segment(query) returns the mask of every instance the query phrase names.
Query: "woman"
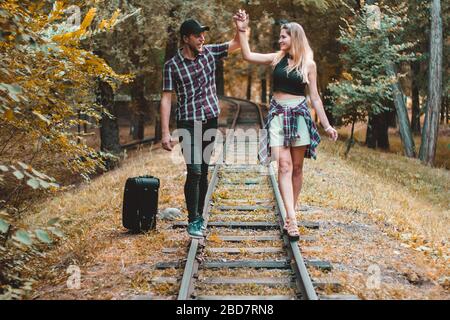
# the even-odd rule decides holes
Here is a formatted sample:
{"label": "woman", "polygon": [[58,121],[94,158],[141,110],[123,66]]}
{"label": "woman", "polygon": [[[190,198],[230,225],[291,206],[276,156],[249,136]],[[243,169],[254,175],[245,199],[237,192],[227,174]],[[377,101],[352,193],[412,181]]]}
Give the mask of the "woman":
{"label": "woman", "polygon": [[303,29],[299,24],[293,22],[285,24],[281,27],[279,42],[281,50],[275,53],[264,54],[251,52],[246,34],[249,20],[248,14],[242,9],[233,17],[239,30],[239,39],[244,60],[252,63],[272,65],[273,69],[273,94],[265,127],[268,131],[269,146],[267,151],[272,153],[278,164],[278,183],[287,214],[284,229],[291,241],[298,241],[299,235],[295,211],[303,180],[303,158],[315,158],[315,149],[321,140],[306,104],[306,87],[308,89],[311,102],[326,132],[333,141],[337,141],[337,131],[330,125],[324,110],[317,88],[317,76],[316,65],[313,59],[313,54]]}

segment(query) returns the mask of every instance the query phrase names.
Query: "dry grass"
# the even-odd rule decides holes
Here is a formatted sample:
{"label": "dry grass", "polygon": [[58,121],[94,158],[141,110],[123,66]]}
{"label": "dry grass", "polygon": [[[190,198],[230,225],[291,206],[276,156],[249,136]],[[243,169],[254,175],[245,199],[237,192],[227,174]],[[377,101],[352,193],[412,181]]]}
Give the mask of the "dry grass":
{"label": "dry grass", "polygon": [[[117,288],[129,288],[132,292],[145,289],[145,285],[137,283],[146,278],[142,275],[135,279],[135,272],[150,272],[154,257],[159,256],[159,262],[164,260],[160,251],[170,239],[187,243],[187,237],[184,230],[170,230],[168,222],[158,221],[158,230],[142,235],[130,235],[121,225],[122,200],[125,182],[128,177],[149,174],[159,177],[161,181],[159,208],[172,207],[184,208],[183,184],[184,178],[184,163],[167,161],[167,153],[161,149],[150,151],[147,147],[125,161],[120,168],[99,177],[91,182],[61,193],[36,206],[34,214],[24,218],[31,225],[38,225],[46,222],[51,216],[63,219],[67,238],[46,255],[45,267],[34,274],[43,281],[37,285],[42,288],[42,298],[78,298],[84,294],[84,298],[117,298],[117,296],[105,297],[102,289],[108,283]],[[66,268],[72,264],[80,266],[83,278],[82,286],[91,288],[88,295],[84,291],[68,290],[64,285],[67,277]],[[54,289],[51,284],[59,284]]]}
{"label": "dry grass", "polygon": [[353,148],[346,159],[342,156],[345,150],[345,146],[343,142],[332,143],[324,138],[319,148],[318,160],[305,162],[305,179],[301,197],[301,201],[326,207],[361,211],[367,213],[395,237],[404,240],[413,247],[428,246],[433,247],[433,253],[448,260],[448,246],[450,221],[449,200],[450,172],[444,169],[440,169],[425,167],[416,159],[409,159],[399,155],[371,150],[357,145]]}
{"label": "dry grass", "polygon": [[[333,264],[333,270],[325,273],[317,269],[309,268],[309,272],[313,277],[320,278],[328,277],[339,281],[342,285],[341,293],[352,294],[364,299],[448,299],[450,295],[446,278],[448,274],[448,265],[441,261],[437,261],[399,241],[395,241],[381,228],[377,226],[367,214],[346,210],[325,210],[321,213],[304,212],[309,220],[322,222],[320,230],[313,232],[319,238],[313,245],[318,246],[320,250],[311,251],[308,243],[301,245],[304,258],[311,258],[327,260]],[[378,270],[378,277],[374,277],[370,270]],[[379,279],[378,285],[372,282],[375,278]]]}
{"label": "dry grass", "polygon": [[[158,220],[157,231],[136,235],[129,234],[122,226],[121,217],[124,185],[128,177],[150,174],[160,178],[159,209],[174,207],[182,209],[183,219],[187,221],[187,211],[185,210],[183,189],[185,177],[185,166],[179,146],[171,153],[164,151],[158,145],[154,147],[146,147],[132,152],[119,168],[96,178],[91,182],[65,188],[62,192],[56,193],[53,197],[40,202],[30,209],[33,214],[24,217],[24,222],[34,226],[44,224],[52,217],[60,217],[67,237],[46,254],[44,261],[36,261],[30,268],[30,276],[38,280],[35,286],[34,298],[55,299],[121,299],[140,293],[146,293],[149,288],[146,282],[152,275],[160,272],[154,268],[156,262],[174,260],[174,256],[160,252],[164,247],[174,245],[188,247],[189,239],[184,229],[172,229],[170,222]],[[67,267],[74,264],[80,267],[82,279],[80,290],[69,290],[66,285],[66,281],[69,276],[66,272]],[[222,106],[223,114],[227,115],[227,110]]]}
{"label": "dry grass", "polygon": [[[39,280],[35,288],[39,298],[58,299],[119,299],[154,290],[160,295],[173,295],[177,286],[149,285],[150,278],[160,275],[180,275],[178,270],[154,270],[155,262],[173,260],[180,257],[189,243],[184,229],[172,230],[169,222],[158,221],[158,230],[144,235],[129,235],[121,226],[121,210],[124,184],[128,177],[150,173],[161,178],[161,184],[159,204],[161,209],[168,207],[184,208],[183,188],[185,169],[181,156],[175,157],[175,162],[168,160],[168,153],[160,149],[153,150],[143,149],[122,163],[120,168],[99,177],[90,183],[60,193],[36,206],[26,220],[30,225],[39,225],[56,216],[64,219],[64,229],[68,237],[48,253],[45,261],[37,261],[34,268]],[[328,208],[327,211],[317,211],[316,219],[322,221],[327,219],[327,212],[339,209],[349,210],[357,216],[364,214],[379,227],[383,234],[388,234],[393,243],[401,243],[410,248],[403,248],[429,257],[422,265],[433,262],[441,266],[431,278],[436,279],[448,273],[449,205],[448,201],[450,176],[447,170],[424,167],[418,161],[390,153],[383,153],[355,146],[347,159],[341,158],[345,147],[342,142],[332,144],[325,138],[319,148],[318,161],[305,161],[305,178],[301,198],[302,202]],[[222,199],[270,199],[273,195],[257,189],[253,191],[225,191],[223,186],[213,195],[217,203]],[[69,291],[65,285],[68,276],[65,271],[69,264],[78,264],[82,271],[82,289]],[[383,296],[384,292],[366,297],[407,297],[405,290],[395,296],[395,282]],[[349,283],[360,284],[358,291],[362,288],[365,280],[357,275],[343,275]],[[163,247],[182,247],[175,255],[161,253]],[[325,248],[324,257],[335,251],[339,254],[338,248],[328,246],[326,241],[321,244]],[[355,218],[350,215],[342,215],[342,222],[351,224]],[[360,253],[373,244],[362,241]],[[252,234],[250,230],[229,233]],[[352,238],[341,243],[344,248]],[[339,233],[337,228],[329,231]],[[183,208],[183,218],[187,217]]]}
{"label": "dry grass", "polygon": [[[450,170],[450,125],[440,125],[438,141],[436,150],[435,165],[438,168],[445,168]],[[389,152],[401,155],[403,154],[403,148],[398,130],[390,128],[388,132],[390,148]],[[364,143],[366,139],[367,124],[359,123],[355,126],[354,139],[360,143]],[[341,137],[340,140],[345,140],[350,136],[351,126],[339,128],[338,132]],[[416,135],[413,137],[417,154],[420,148],[421,140],[421,135]]]}

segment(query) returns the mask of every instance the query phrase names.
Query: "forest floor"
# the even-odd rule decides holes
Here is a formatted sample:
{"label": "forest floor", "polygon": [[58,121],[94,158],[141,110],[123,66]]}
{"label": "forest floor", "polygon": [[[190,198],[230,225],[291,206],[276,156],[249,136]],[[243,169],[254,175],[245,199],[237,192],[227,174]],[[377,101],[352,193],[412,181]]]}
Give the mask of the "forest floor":
{"label": "forest floor", "polygon": [[[302,208],[298,213],[299,218],[320,223],[318,251],[305,250],[303,255],[330,261],[334,267],[329,276],[342,282],[342,293],[356,294],[363,299],[450,299],[449,244],[450,208],[449,198],[450,172],[444,169],[424,167],[417,159],[409,159],[398,154],[382,152],[355,145],[347,158],[342,157],[346,147],[343,141],[331,142],[322,134],[323,139],[318,149],[318,160],[305,160],[303,189],[300,198]],[[183,191],[185,176],[185,166],[180,152],[168,153],[155,144],[130,153],[117,169],[104,174],[87,183],[72,187],[36,205],[33,211],[38,213],[26,217],[26,222],[33,226],[44,224],[52,217],[61,217],[66,237],[47,252],[44,258],[30,265],[30,274],[36,281],[29,299],[128,299],[145,294],[174,296],[176,288],[152,284],[151,278],[168,274],[154,269],[157,262],[174,260],[174,255],[162,253],[164,247],[178,247],[183,253],[188,249],[189,239],[184,229],[172,229],[173,221],[158,220],[156,231],[137,235],[129,234],[121,225],[123,190],[126,179],[131,176],[150,174],[161,178],[159,209],[173,207],[182,209],[183,220],[187,220]],[[70,275],[67,271],[70,265],[79,266],[81,273],[81,286],[77,289],[69,289],[67,282]],[[375,286],[369,284],[374,268],[380,272],[380,283]],[[174,270],[169,270],[170,275],[180,275]]]}

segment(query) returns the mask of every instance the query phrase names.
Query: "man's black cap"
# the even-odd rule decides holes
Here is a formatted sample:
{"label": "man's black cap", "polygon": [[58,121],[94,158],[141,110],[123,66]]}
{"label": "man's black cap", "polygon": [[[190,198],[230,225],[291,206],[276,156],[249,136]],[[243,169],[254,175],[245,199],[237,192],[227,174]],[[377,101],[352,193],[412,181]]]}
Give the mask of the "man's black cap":
{"label": "man's black cap", "polygon": [[188,36],[192,34],[198,34],[205,31],[209,31],[209,27],[205,26],[203,26],[196,20],[192,19],[188,19],[183,22],[180,28],[180,32],[181,36],[185,36],[184,35]]}

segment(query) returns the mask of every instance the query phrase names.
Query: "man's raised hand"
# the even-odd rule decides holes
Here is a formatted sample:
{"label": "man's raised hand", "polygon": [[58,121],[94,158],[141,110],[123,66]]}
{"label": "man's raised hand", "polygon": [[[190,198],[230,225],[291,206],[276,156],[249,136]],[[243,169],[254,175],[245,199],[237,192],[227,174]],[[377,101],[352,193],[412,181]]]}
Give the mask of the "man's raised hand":
{"label": "man's raised hand", "polygon": [[243,29],[243,30],[247,28],[249,20],[249,15],[244,11],[246,10],[239,9],[239,10],[233,17],[234,20],[236,25],[239,29]]}

